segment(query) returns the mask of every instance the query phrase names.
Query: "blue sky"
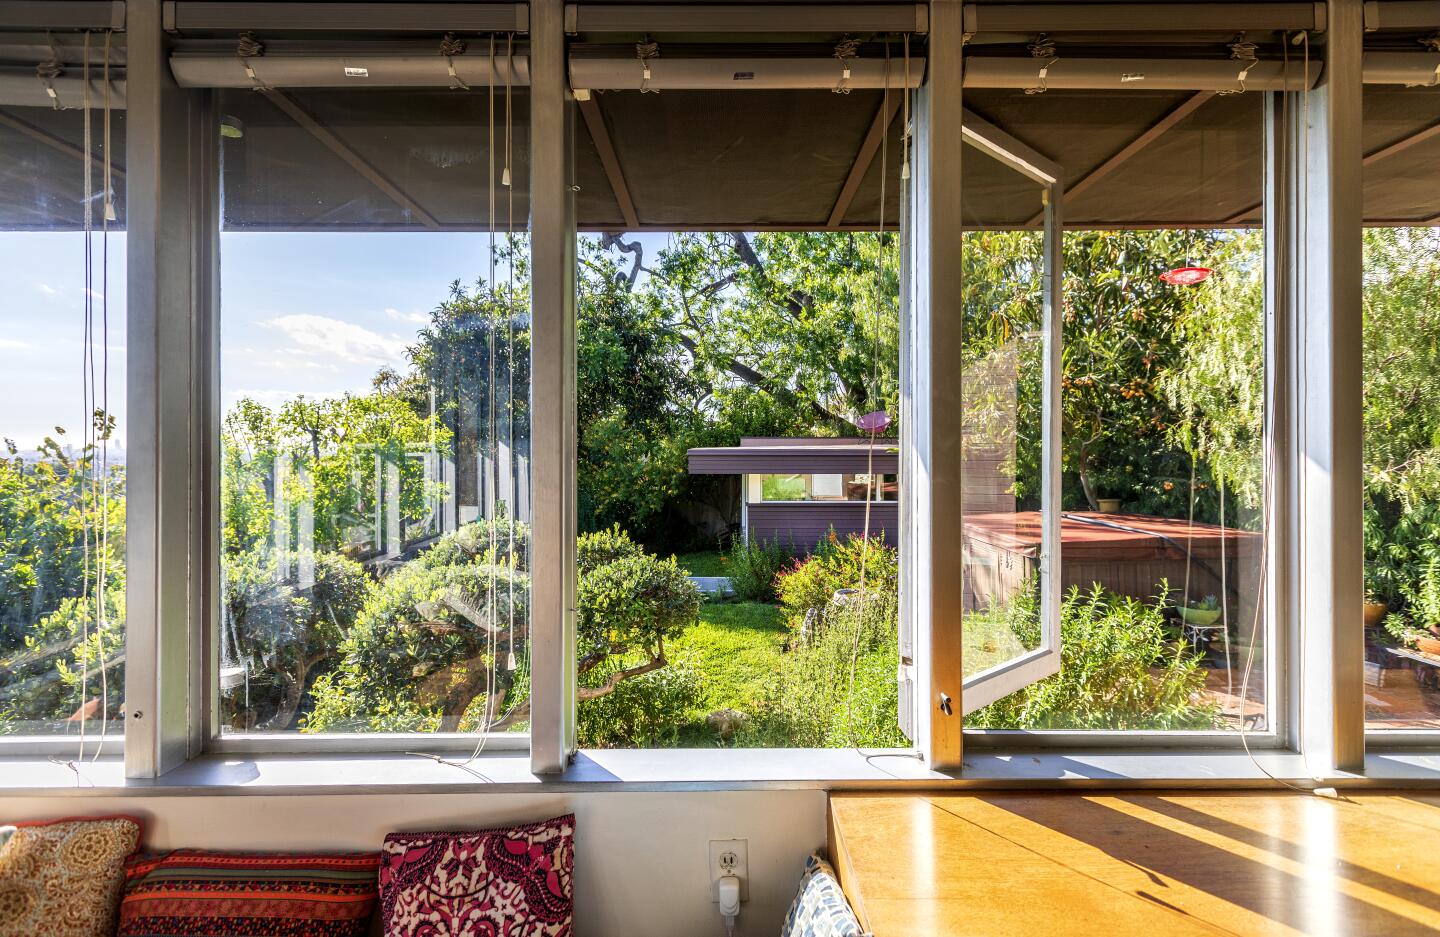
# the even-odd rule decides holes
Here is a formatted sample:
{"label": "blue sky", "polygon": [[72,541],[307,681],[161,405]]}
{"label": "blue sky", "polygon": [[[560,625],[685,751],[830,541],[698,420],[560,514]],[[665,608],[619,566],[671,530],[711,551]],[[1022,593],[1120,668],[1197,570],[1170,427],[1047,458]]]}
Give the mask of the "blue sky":
{"label": "blue sky", "polygon": [[[80,445],[86,420],[82,391],[82,366],[84,302],[84,239],[80,233],[46,232],[0,232],[0,436],[12,438],[21,449],[32,449],[58,425],[68,432],[61,440]],[[109,255],[109,341],[111,410],[123,421],[124,368],[126,344],[124,314],[125,258],[123,235],[111,235]],[[95,313],[98,320],[103,293],[99,271],[101,237],[93,238],[95,258]],[[101,345],[97,321],[96,354],[98,359]]]}
{"label": "blue sky", "polygon": [[[457,277],[468,284],[489,273],[487,233],[265,233],[227,232],[222,235],[222,406],[227,409],[245,395],[271,407],[300,393],[318,397],[366,390],[378,367],[406,365],[404,351]],[[80,379],[83,315],[83,237],[78,233],[0,233],[0,434],[29,450],[60,424],[77,443],[84,416]],[[124,238],[112,235],[110,257],[110,398],[123,440],[125,432]],[[643,235],[648,263],[667,241],[665,235]]]}

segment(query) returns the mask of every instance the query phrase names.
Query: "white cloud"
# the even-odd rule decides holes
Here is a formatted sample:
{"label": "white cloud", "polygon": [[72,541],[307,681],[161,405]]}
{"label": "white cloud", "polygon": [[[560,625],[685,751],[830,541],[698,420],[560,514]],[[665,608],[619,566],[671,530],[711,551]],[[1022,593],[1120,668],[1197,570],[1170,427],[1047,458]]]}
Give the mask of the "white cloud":
{"label": "white cloud", "polygon": [[260,322],[262,326],[280,330],[293,346],[281,350],[288,355],[335,359],[368,366],[404,365],[407,342],[399,336],[386,336],[349,322],[328,317],[309,314],[297,314],[278,317]]}
{"label": "white cloud", "polygon": [[0,338],[0,350],[22,350],[32,347],[29,343],[17,340],[11,339]]}
{"label": "white cloud", "polygon": [[394,308],[386,308],[385,312],[390,318],[405,322],[419,324],[428,324],[430,321],[430,317],[427,313],[413,311],[411,312],[403,312]]}
{"label": "white cloud", "polygon": [[60,290],[42,282],[34,284],[37,291],[46,296],[56,296],[60,294]]}

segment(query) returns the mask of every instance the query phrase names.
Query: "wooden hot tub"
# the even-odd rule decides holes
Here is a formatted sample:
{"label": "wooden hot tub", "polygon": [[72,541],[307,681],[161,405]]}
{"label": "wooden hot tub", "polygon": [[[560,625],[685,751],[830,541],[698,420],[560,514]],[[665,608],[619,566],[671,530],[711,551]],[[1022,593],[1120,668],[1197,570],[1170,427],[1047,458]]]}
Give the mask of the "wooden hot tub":
{"label": "wooden hot tub", "polygon": [[[1222,570],[1232,603],[1231,621],[1252,621],[1260,569],[1262,537],[1260,533],[1147,515],[1068,512],[1062,516],[1060,573],[1063,592],[1075,586],[1086,592],[1096,581],[1112,592],[1145,600],[1153,599],[1162,580],[1167,580],[1176,601],[1186,584],[1188,554],[1189,596],[1193,602],[1222,592]],[[1023,511],[1011,513],[967,514],[964,524],[966,609],[983,610],[1010,598],[1037,569],[1041,535],[1039,511]]]}

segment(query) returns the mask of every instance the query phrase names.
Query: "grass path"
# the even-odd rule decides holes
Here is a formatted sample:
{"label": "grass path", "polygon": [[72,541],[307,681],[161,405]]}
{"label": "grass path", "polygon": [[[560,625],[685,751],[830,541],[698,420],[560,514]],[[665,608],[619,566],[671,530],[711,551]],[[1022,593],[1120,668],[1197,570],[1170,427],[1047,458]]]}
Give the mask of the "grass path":
{"label": "grass path", "polygon": [[672,644],[673,657],[687,659],[704,677],[704,714],[727,706],[746,712],[752,703],[761,697],[766,682],[782,665],[782,648],[788,635],[780,608],[762,603],[745,602],[741,603],[706,603],[701,607],[700,621]]}

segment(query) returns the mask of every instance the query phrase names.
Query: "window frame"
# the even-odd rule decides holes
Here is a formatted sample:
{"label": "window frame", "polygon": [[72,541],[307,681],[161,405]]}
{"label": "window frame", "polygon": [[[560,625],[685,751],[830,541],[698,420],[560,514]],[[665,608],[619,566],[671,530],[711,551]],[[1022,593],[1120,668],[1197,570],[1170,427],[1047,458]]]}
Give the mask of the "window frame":
{"label": "window frame", "polygon": [[[125,769],[129,778],[156,778],[205,753],[304,751],[388,752],[461,740],[431,736],[329,737],[220,739],[214,734],[218,535],[216,523],[218,185],[207,92],[180,90],[168,76],[168,38],[161,0],[130,0],[127,6],[128,75],[129,399],[131,438]],[[1440,745],[1440,733],[1364,732],[1358,590],[1362,559],[1346,538],[1359,531],[1358,351],[1345,345],[1358,320],[1360,207],[1359,88],[1364,25],[1361,0],[1329,0],[1327,31],[1313,55],[1326,73],[1316,90],[1267,93],[1266,202],[1267,385],[1273,389],[1266,440],[1275,461],[1269,582],[1272,731],[1251,736],[1252,745],[1298,752],[1317,778],[1363,769],[1365,751]],[[532,294],[535,500],[534,681],[530,768],[539,775],[563,771],[575,750],[574,604],[574,450],[574,208],[568,186],[574,114],[565,74],[565,11],[561,0],[533,0],[530,9],[533,176],[562,184],[533,186],[532,265],[541,287]],[[1216,733],[1085,733],[1083,741],[1062,733],[974,736],[934,717],[941,687],[958,685],[958,616],[949,619],[934,584],[959,559],[916,551],[957,500],[943,486],[959,477],[958,450],[936,450],[923,428],[946,399],[934,397],[929,368],[943,364],[934,351],[910,363],[921,379],[903,387],[907,490],[925,467],[929,492],[901,494],[905,625],[914,628],[916,746],[931,767],[959,777],[964,744],[987,749],[1234,748],[1241,740]],[[928,85],[915,96],[916,177],[908,194],[913,228],[902,237],[904,356],[933,339],[940,354],[959,338],[931,309],[960,294],[945,260],[958,254],[937,238],[953,224],[942,216],[959,198],[959,172],[939,172],[950,145],[961,139],[964,19],[960,0],[932,0]],[[54,754],[53,739],[0,739],[0,755]],[[1310,284],[1297,275],[1303,268],[1329,272]]]}

